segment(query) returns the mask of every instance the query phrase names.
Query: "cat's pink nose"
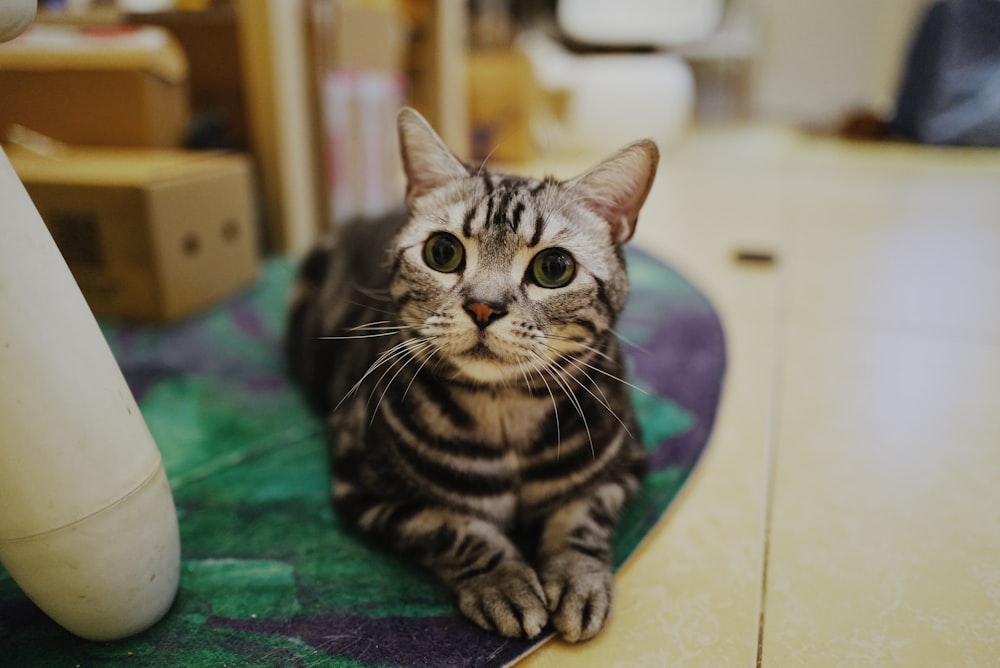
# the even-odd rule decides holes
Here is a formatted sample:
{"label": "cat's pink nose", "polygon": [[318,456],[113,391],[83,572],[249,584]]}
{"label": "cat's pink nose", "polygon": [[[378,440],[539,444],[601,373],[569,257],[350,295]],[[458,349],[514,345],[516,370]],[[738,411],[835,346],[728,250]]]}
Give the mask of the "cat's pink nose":
{"label": "cat's pink nose", "polygon": [[467,302],[464,306],[465,311],[469,314],[481,331],[495,320],[507,314],[507,312],[502,305],[492,304],[481,302]]}

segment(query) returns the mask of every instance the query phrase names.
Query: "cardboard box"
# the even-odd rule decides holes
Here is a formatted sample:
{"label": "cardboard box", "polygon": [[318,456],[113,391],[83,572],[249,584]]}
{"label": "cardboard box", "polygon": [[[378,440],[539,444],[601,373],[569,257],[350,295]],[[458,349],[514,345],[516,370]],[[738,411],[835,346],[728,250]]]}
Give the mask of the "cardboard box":
{"label": "cardboard box", "polygon": [[98,28],[40,25],[0,49],[0,135],[5,134],[11,124],[19,124],[66,143],[82,145],[156,147],[178,147],[184,144],[189,118],[188,68],[183,50],[167,32],[159,28],[127,26]]}
{"label": "cardboard box", "polygon": [[249,161],[241,155],[170,150],[108,149],[69,149],[45,156],[11,145],[5,150],[95,313],[145,321],[164,321],[186,316],[226,297],[255,281],[258,265],[258,249]]}

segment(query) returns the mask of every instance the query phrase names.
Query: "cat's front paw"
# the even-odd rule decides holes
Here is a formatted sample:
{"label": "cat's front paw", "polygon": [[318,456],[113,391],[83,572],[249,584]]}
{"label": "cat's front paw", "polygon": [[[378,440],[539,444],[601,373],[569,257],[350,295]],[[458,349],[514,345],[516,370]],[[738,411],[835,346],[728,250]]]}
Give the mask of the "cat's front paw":
{"label": "cat's front paw", "polygon": [[607,564],[600,560],[574,551],[567,551],[547,559],[541,571],[541,578],[554,626],[567,641],[576,642],[594,637],[603,627],[610,612],[614,589],[611,571]]}
{"label": "cat's front paw", "polygon": [[457,588],[458,605],[463,614],[484,629],[509,637],[535,637],[547,623],[549,615],[543,590],[535,571],[522,560],[507,560],[489,572],[472,578]]}

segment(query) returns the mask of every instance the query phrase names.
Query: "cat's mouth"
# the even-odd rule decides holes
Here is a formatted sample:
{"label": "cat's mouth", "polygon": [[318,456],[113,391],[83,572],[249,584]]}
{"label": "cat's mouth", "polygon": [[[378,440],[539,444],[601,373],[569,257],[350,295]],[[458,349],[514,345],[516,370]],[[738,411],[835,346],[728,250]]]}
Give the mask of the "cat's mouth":
{"label": "cat's mouth", "polygon": [[463,353],[463,356],[473,359],[483,361],[492,361],[497,362],[502,359],[487,346],[484,342],[480,340],[471,348]]}

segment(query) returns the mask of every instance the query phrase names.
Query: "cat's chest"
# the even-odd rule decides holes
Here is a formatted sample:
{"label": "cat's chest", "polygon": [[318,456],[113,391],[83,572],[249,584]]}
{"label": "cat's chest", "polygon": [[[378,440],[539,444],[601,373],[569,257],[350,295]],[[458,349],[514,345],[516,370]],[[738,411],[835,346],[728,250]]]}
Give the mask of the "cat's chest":
{"label": "cat's chest", "polygon": [[553,408],[549,397],[541,398],[514,390],[471,391],[457,398],[471,418],[473,431],[480,442],[501,448],[507,453],[513,464],[519,454],[530,448],[537,440],[541,426],[550,418]]}

